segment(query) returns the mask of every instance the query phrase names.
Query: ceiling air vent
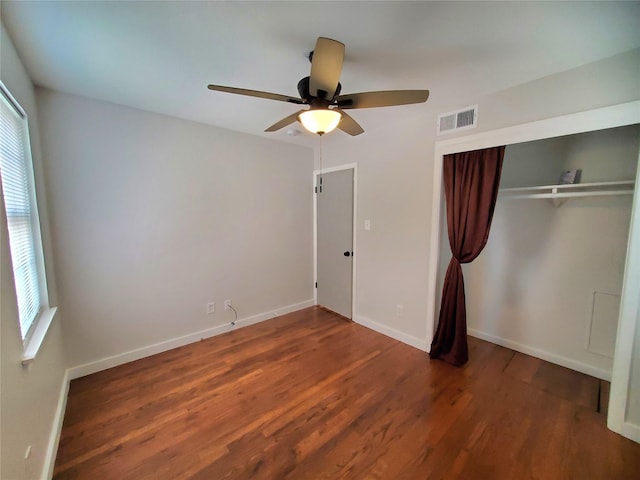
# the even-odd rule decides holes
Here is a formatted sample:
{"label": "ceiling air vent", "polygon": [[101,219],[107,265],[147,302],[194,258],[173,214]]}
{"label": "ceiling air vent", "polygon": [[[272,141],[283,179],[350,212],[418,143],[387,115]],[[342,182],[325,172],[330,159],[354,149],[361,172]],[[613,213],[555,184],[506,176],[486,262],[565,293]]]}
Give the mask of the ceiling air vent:
{"label": "ceiling air vent", "polygon": [[456,111],[439,115],[438,120],[438,128],[437,133],[438,135],[445,134],[467,129],[475,128],[477,125],[477,115],[478,105],[467,107]]}

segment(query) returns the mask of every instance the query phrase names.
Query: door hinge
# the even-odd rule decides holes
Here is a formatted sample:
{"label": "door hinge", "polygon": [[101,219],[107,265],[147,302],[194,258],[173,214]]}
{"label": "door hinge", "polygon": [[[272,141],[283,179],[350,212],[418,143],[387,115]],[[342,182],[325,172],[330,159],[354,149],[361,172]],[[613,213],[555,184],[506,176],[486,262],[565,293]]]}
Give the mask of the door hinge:
{"label": "door hinge", "polygon": [[318,192],[318,188],[316,185],[315,190],[316,195]]}
{"label": "door hinge", "polygon": [[318,286],[318,284],[316,281],[315,283],[315,288],[319,287]]}

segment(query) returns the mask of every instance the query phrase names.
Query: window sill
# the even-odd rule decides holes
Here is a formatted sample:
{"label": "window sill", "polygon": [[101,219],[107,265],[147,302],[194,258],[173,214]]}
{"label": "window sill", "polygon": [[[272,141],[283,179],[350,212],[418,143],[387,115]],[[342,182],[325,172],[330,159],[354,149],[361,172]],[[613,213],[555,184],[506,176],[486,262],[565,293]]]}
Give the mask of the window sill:
{"label": "window sill", "polygon": [[31,337],[25,346],[21,362],[23,366],[26,366],[33,362],[40,348],[44,341],[47,332],[52,322],[58,307],[49,307],[51,308],[44,309],[37,321],[36,327]]}

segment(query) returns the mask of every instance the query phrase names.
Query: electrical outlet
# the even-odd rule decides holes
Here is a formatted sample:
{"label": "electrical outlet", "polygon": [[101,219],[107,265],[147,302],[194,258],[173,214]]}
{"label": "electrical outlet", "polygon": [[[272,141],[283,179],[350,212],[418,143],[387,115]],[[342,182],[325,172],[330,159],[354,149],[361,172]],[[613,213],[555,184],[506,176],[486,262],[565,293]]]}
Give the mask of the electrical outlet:
{"label": "electrical outlet", "polygon": [[404,309],[403,305],[399,304],[397,305],[396,306],[396,316],[398,319],[402,318],[403,314],[403,309]]}
{"label": "electrical outlet", "polygon": [[214,314],[215,312],[215,302],[211,302],[206,305],[207,314]]}
{"label": "electrical outlet", "polygon": [[229,299],[228,299],[224,301],[224,310],[230,310],[232,305],[232,301]]}

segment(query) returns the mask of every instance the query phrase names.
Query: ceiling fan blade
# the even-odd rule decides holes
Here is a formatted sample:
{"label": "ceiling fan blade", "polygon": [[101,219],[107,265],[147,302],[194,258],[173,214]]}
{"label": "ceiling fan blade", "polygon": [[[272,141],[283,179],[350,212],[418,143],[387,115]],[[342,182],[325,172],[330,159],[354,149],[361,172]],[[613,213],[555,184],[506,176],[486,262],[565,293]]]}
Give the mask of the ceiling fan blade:
{"label": "ceiling fan blade", "polygon": [[356,136],[364,133],[363,128],[350,116],[345,112],[339,109],[335,109],[342,114],[341,120],[337,128],[352,136]]}
{"label": "ceiling fan blade", "polygon": [[253,90],[231,87],[215,85],[208,85],[209,90],[218,91],[228,93],[237,94],[280,101],[297,104],[304,104],[305,102],[301,99],[284,95],[272,93]]}
{"label": "ceiling fan blade", "polygon": [[264,131],[267,132],[273,132],[285,127],[297,121],[298,119],[298,115],[305,110],[301,110],[297,112],[282,119],[271,126]]}
{"label": "ceiling fan blade", "polygon": [[429,90],[397,90],[393,91],[385,91],[369,92],[341,95],[336,98],[337,106],[342,109],[370,108],[411,104],[426,102],[429,96]]}
{"label": "ceiling fan blade", "polygon": [[334,97],[340,78],[343,64],[345,48],[344,44],[335,40],[319,37],[317,40],[313,53],[309,84],[309,91],[312,96],[330,100]]}

